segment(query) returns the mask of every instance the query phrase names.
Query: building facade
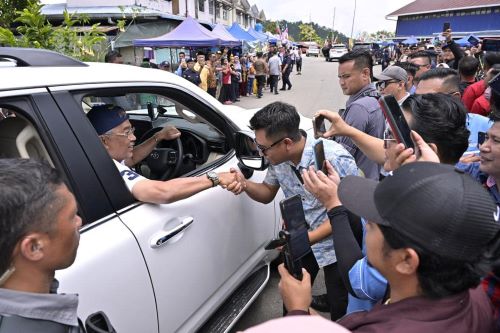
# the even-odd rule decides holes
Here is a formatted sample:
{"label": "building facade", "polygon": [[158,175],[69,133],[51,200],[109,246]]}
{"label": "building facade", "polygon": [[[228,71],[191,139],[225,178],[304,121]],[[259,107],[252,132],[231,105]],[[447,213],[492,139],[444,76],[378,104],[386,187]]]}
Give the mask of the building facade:
{"label": "building facade", "polygon": [[441,32],[445,22],[449,22],[454,36],[459,37],[467,36],[473,34],[479,37],[500,37],[500,1],[480,0],[417,0],[387,15],[386,19],[392,19],[397,18],[396,38],[406,38],[412,36],[419,38],[429,38],[435,36]]}

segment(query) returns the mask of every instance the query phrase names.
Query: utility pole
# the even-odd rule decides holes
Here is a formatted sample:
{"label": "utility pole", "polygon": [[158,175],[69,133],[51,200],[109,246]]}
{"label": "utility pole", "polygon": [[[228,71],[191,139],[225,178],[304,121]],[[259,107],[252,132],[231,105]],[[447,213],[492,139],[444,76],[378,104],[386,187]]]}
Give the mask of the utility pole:
{"label": "utility pole", "polygon": [[352,24],[350,37],[352,40],[353,36],[353,32],[355,19],[356,12],[357,0],[354,0],[354,8]]}
{"label": "utility pole", "polygon": [[335,23],[336,9],[336,7],[334,7],[333,15],[332,30],[332,45],[335,39],[334,34],[335,32],[333,31],[335,31],[334,27]]}

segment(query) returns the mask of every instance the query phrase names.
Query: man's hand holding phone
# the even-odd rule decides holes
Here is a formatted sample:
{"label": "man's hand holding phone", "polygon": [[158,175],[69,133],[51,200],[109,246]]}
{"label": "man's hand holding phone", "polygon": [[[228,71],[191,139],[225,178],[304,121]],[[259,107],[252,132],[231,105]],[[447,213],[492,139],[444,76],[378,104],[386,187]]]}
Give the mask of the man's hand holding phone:
{"label": "man's hand holding phone", "polygon": [[281,279],[279,283],[279,287],[283,302],[287,310],[290,311],[297,310],[308,311],[312,300],[311,287],[311,278],[308,272],[302,267],[302,280],[295,279],[288,271],[283,264],[279,264],[278,269]]}
{"label": "man's hand holding phone", "polygon": [[340,182],[340,177],[328,160],[326,160],[325,163],[327,174],[320,171],[316,171],[313,167],[303,171],[302,176],[304,181],[304,185],[307,191],[314,195],[324,205],[327,210],[330,210],[335,207],[342,205],[338,197],[337,190],[338,192],[338,185]]}
{"label": "man's hand holding phone", "polygon": [[[431,162],[440,163],[439,157],[431,147],[430,145],[426,143],[420,135],[416,131],[411,131],[411,135],[417,150],[419,152],[418,156],[414,154],[414,149],[412,148],[405,149],[403,144],[398,144],[391,147],[386,150],[388,151],[386,154],[387,158],[389,159],[383,167],[388,171],[392,171],[396,169],[405,164],[411,163],[419,161]],[[386,168],[387,162],[389,162],[390,168]]]}
{"label": "man's hand holding phone", "polygon": [[351,131],[353,128],[346,123],[337,112],[326,110],[320,110],[315,114],[314,118],[321,116],[328,120],[331,124],[330,128],[324,133],[322,137],[327,138],[337,136],[350,136]]}

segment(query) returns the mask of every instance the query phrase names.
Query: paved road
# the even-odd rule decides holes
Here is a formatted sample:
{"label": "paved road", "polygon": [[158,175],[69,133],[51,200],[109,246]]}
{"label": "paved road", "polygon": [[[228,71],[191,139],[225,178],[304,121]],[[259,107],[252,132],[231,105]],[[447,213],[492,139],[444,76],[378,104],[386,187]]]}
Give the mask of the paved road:
{"label": "paved road", "polygon": [[[279,91],[279,95],[270,94],[268,90],[260,100],[254,96],[241,97],[241,101],[235,104],[247,108],[259,108],[277,100],[289,103],[297,107],[298,111],[309,118],[319,109],[337,110],[345,107],[345,103],[348,97],[343,95],[339,85],[337,76],[338,62],[329,63],[322,58],[303,58],[303,75],[296,75],[295,72],[291,75],[292,89],[288,91]],[[278,289],[279,275],[274,267],[270,280],[265,289],[239,321],[232,331],[233,333],[261,323],[270,319],[282,317],[282,303]],[[323,272],[321,270],[313,287],[313,294],[320,294],[325,292]],[[375,73],[380,72],[380,66],[376,66]],[[329,318],[329,314],[322,315]]]}
{"label": "paved road", "polygon": [[[267,90],[262,98],[258,100],[255,96],[241,97],[241,101],[235,104],[247,108],[253,108],[262,107],[274,101],[282,101],[295,105],[299,112],[306,116],[311,117],[317,110],[322,109],[338,110],[340,108],[345,107],[345,102],[348,98],[343,95],[338,83],[337,74],[338,63],[334,62],[333,63],[327,62],[322,58],[310,58],[304,57],[302,75],[296,75],[295,69],[290,77],[293,86],[291,90],[283,91],[279,91],[279,95],[272,94]],[[281,88],[281,80],[278,87]]]}

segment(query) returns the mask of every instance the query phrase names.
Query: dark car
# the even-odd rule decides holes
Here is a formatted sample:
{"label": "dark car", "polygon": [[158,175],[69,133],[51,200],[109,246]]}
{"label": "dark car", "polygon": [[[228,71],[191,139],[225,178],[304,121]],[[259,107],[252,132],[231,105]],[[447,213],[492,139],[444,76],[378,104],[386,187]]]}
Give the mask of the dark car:
{"label": "dark car", "polygon": [[372,56],[374,66],[376,64],[381,64],[382,60],[382,51],[379,45],[380,44],[374,43],[362,42],[354,43],[353,50],[359,49],[363,49],[369,51]]}

